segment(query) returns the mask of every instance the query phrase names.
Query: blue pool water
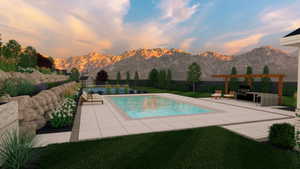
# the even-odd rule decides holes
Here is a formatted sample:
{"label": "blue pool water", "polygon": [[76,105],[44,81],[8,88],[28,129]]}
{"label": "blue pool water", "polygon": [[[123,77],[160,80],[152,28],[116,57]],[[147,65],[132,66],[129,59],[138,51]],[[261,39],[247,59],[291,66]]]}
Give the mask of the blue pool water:
{"label": "blue pool water", "polygon": [[111,99],[115,105],[128,115],[130,117],[136,119],[150,117],[172,116],[179,115],[183,115],[198,114],[211,112],[210,110],[204,109],[193,105],[166,98],[157,96],[123,96],[117,97],[111,97]]}

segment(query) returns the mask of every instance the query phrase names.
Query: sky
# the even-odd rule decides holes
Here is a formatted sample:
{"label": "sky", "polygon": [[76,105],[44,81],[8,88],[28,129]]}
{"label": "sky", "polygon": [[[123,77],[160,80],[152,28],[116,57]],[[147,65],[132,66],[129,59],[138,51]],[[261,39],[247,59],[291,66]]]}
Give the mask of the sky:
{"label": "sky", "polygon": [[83,55],[92,52],[117,55],[127,50],[142,48],[179,48],[195,54],[209,50],[231,55],[241,53],[256,47],[268,45],[286,50],[293,49],[280,47],[279,39],[288,33],[300,27],[300,0],[0,0],[0,32],[4,41],[15,39],[24,46],[33,46],[43,54],[56,57],[63,57]]}

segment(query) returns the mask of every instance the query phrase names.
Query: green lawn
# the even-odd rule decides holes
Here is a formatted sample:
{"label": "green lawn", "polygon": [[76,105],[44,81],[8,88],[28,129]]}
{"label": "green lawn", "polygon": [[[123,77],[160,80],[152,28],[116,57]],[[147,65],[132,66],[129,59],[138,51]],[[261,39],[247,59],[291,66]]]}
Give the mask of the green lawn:
{"label": "green lawn", "polygon": [[149,93],[168,93],[180,95],[185,96],[197,98],[206,97],[210,97],[211,95],[211,93],[207,93],[193,92],[189,92],[175,91],[163,89],[152,88],[148,87],[136,87],[135,89],[141,90],[143,91],[147,91]]}
{"label": "green lawn", "polygon": [[297,153],[279,149],[267,144],[255,142],[218,127],[209,127],[189,130],[165,132],[119,137],[107,139],[74,143],[51,145],[43,149],[40,159],[40,169],[297,169]]}

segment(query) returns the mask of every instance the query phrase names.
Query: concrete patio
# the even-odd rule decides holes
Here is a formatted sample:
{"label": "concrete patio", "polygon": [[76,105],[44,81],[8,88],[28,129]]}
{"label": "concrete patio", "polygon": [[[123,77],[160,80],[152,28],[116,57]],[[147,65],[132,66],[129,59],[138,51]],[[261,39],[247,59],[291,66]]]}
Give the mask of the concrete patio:
{"label": "concrete patio", "polygon": [[[108,101],[107,96],[103,98],[105,99],[105,105],[83,105],[80,121],[80,126],[78,140],[85,140],[118,136],[161,131],[177,130],[200,127],[212,126],[216,126],[242,125],[246,123],[256,123],[268,121],[265,125],[259,125],[258,127],[268,128],[269,124],[273,122],[276,123],[280,120],[290,122],[293,117],[294,113],[287,111],[266,107],[261,107],[244,103],[244,105],[233,100],[227,100],[202,99],[198,99],[170,94],[154,94],[174,99],[179,100],[197,105],[201,107],[208,107],[212,109],[219,109],[214,113],[210,113],[193,115],[179,116],[161,117],[145,119],[132,119],[124,118],[124,114],[116,110],[112,104]],[[261,138],[257,138],[253,133],[254,139],[261,139],[267,136],[262,134]],[[250,131],[249,135],[252,139]]]}

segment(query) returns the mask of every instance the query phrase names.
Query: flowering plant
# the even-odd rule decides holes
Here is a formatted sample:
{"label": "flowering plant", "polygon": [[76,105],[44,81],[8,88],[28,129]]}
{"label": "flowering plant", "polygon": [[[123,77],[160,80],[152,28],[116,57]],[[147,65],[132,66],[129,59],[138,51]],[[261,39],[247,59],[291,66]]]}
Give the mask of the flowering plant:
{"label": "flowering plant", "polygon": [[24,68],[19,66],[18,68],[17,66],[17,71],[23,73],[32,73],[37,70],[33,68]]}
{"label": "flowering plant", "polygon": [[76,108],[76,104],[75,100],[70,98],[66,98],[61,105],[57,108],[55,110],[50,116],[50,122],[52,126],[52,127],[56,128],[60,128],[64,127],[69,126],[72,124],[74,116],[74,113]]}

